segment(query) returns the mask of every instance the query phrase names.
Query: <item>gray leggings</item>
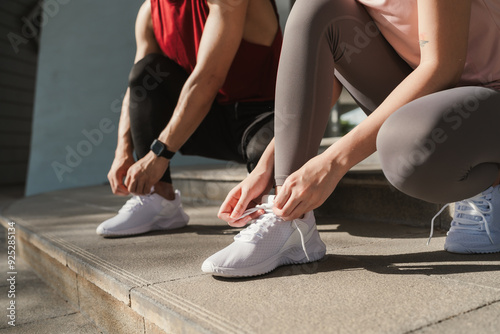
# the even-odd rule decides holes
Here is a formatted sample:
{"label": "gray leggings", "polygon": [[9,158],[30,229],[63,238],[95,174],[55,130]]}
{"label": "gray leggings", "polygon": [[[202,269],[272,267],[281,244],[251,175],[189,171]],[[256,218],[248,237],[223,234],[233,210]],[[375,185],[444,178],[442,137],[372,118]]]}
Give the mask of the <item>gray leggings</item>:
{"label": "gray leggings", "polygon": [[[334,76],[336,76],[366,113],[371,113],[413,69],[399,56],[381,34],[364,7],[354,0],[299,0],[295,4],[287,22],[277,79],[275,121],[275,178],[278,186],[283,184],[287,176],[298,169],[316,154],[328,120],[332,98]],[[378,135],[377,146],[384,174],[395,187],[408,195],[431,202],[441,203],[457,201],[474,196],[492,184],[498,175],[500,160],[500,92],[479,86],[472,86],[449,89],[420,98],[399,109],[384,123]]]}

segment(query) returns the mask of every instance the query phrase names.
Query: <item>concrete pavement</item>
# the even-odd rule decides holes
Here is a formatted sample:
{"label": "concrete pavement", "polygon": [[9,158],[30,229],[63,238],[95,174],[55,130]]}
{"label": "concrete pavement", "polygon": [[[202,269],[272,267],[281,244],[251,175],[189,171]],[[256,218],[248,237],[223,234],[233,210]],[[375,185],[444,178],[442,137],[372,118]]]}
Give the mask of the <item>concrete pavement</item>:
{"label": "concrete pavement", "polygon": [[[231,242],[237,231],[216,218],[217,206],[187,205],[186,209],[192,220],[186,228],[170,232],[156,232],[130,238],[104,239],[95,234],[96,226],[123,205],[123,199],[112,195],[106,185],[87,188],[59,191],[18,200],[3,211],[4,223],[15,222],[19,256],[24,258],[56,293],[65,298],[48,307],[58,312],[71,305],[71,310],[55,318],[68,325],[76,322],[69,317],[82,315],[81,321],[92,318],[99,331],[114,333],[418,333],[497,333],[500,326],[500,254],[462,256],[443,252],[444,233],[437,231],[430,245],[426,246],[429,229],[371,221],[360,221],[325,218],[318,218],[320,234],[327,246],[327,256],[319,262],[305,265],[281,267],[266,276],[244,279],[223,279],[204,274],[199,270],[203,260]],[[36,324],[36,314],[19,308],[19,319],[30,319]],[[32,293],[27,286],[19,285],[19,290],[27,294]],[[0,328],[6,328],[4,316]]]}
{"label": "concrete pavement", "polygon": [[[37,276],[30,266],[18,255],[15,259],[15,274],[7,274],[12,272],[9,266],[7,235],[2,228],[0,232],[0,286],[0,305],[3,313],[0,324],[0,333],[41,333],[95,334],[101,332],[90,319],[81,314],[77,307],[70,304]],[[22,189],[18,187],[11,187],[0,190],[0,209],[22,198]],[[11,307],[11,301],[15,302],[15,309]],[[15,276],[15,281],[11,280],[11,276]],[[11,315],[11,311],[16,312]]]}

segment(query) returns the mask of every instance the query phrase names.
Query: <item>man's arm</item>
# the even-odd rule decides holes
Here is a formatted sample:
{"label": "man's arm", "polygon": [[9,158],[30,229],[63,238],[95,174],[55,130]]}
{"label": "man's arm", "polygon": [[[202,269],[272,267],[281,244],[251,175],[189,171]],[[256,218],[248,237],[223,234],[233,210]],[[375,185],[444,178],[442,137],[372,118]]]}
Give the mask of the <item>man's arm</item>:
{"label": "man's arm", "polygon": [[[239,0],[235,6],[234,1],[224,0],[208,0],[210,12],[205,25],[197,56],[197,63],[192,73],[184,85],[172,117],[169,123],[159,136],[159,140],[165,144],[170,151],[177,151],[194,132],[208,113],[217,93],[223,84],[242,39],[247,9],[249,0]],[[150,151],[146,156],[129,169],[125,183],[130,192],[140,194],[148,193],[151,187],[158,182],[168,166],[169,160],[158,157]]]}
{"label": "man's arm", "polygon": [[197,128],[208,112],[214,100],[217,93],[224,83],[228,72],[241,42],[245,22],[248,0],[239,0],[235,6],[234,1],[222,0],[208,0],[210,12],[206,22],[197,57],[197,65],[182,89],[178,103],[172,118],[166,128],[160,135],[159,139],[166,144],[170,150],[177,151],[187,140]]}
{"label": "man's arm", "polygon": [[[135,26],[136,52],[134,62],[134,64],[145,57],[147,55],[153,53],[161,53],[161,50],[156,41],[152,25],[150,2],[146,0],[141,7],[138,13]],[[117,153],[121,154],[124,153],[131,155],[133,154],[133,150],[132,139],[130,133],[129,104],[130,89],[128,88],[124,97],[122,107],[119,126],[118,134]]]}
{"label": "man's arm", "polygon": [[[123,99],[120,118],[118,128],[118,137],[114,160],[109,172],[108,177],[113,193],[119,195],[127,195],[130,193],[123,184],[123,180],[130,166],[134,165],[133,151],[134,149],[130,129],[129,105],[130,89],[128,88]],[[145,0],[138,13],[135,26],[136,51],[134,63],[136,63],[149,53],[162,53],[156,41],[153,30],[150,11],[150,2]]]}

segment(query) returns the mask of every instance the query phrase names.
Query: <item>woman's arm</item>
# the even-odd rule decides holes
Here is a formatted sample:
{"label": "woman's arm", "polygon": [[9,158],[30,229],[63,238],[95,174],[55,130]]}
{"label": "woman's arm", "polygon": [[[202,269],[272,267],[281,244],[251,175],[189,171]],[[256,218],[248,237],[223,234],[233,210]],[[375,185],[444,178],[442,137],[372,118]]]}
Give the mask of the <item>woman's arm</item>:
{"label": "woman's arm", "polygon": [[419,22],[419,34],[421,49],[421,60],[419,65],[386,99],[364,122],[341,140],[337,147],[330,148],[328,153],[333,163],[342,162],[348,169],[375,152],[376,137],[381,126],[390,115],[399,108],[416,99],[435,92],[454,87],[460,78],[464,67],[467,51],[471,0],[418,0]]}
{"label": "woman's arm", "polygon": [[273,184],[274,158],[274,138],[268,145],[254,170],[239,184],[229,192],[218,213],[219,218],[227,222],[232,226],[239,227],[246,225],[251,220],[256,218],[265,212],[258,211],[241,219],[240,218],[246,209],[253,207],[261,203],[262,196],[268,194],[271,189]]}
{"label": "woman's arm", "polygon": [[288,177],[286,181],[279,191],[275,203],[275,213],[288,220],[298,218],[303,214],[320,206],[333,191],[342,176],[352,167],[376,151],[376,137],[381,126],[389,116],[399,108],[416,99],[435,92],[454,87],[460,78],[464,67],[467,51],[469,26],[471,7],[471,0],[418,0],[418,26],[421,49],[421,60],[419,65],[406,79],[401,82],[385,100],[370,116],[354,129],[319,156],[312,159],[296,172]]}

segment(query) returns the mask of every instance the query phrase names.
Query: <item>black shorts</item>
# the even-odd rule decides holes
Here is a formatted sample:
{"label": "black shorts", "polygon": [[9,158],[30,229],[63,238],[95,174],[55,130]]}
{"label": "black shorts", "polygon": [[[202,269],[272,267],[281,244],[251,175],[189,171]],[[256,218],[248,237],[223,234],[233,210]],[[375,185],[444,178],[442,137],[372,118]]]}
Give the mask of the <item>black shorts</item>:
{"label": "black shorts", "polygon": [[[240,102],[227,105],[222,105],[215,101],[212,105],[210,111],[192,135],[179,150],[182,154],[199,156],[242,163],[246,163],[250,171],[254,167],[273,135],[274,125],[274,101],[252,102]],[[129,108],[132,138],[137,157],[141,158],[149,152],[151,143],[156,139],[170,121],[183,86],[189,76],[183,68],[165,56],[158,54],[149,54],[134,65],[129,76],[130,99]],[[161,181],[171,182],[170,173],[168,169]],[[260,140],[253,140],[257,135]]]}

